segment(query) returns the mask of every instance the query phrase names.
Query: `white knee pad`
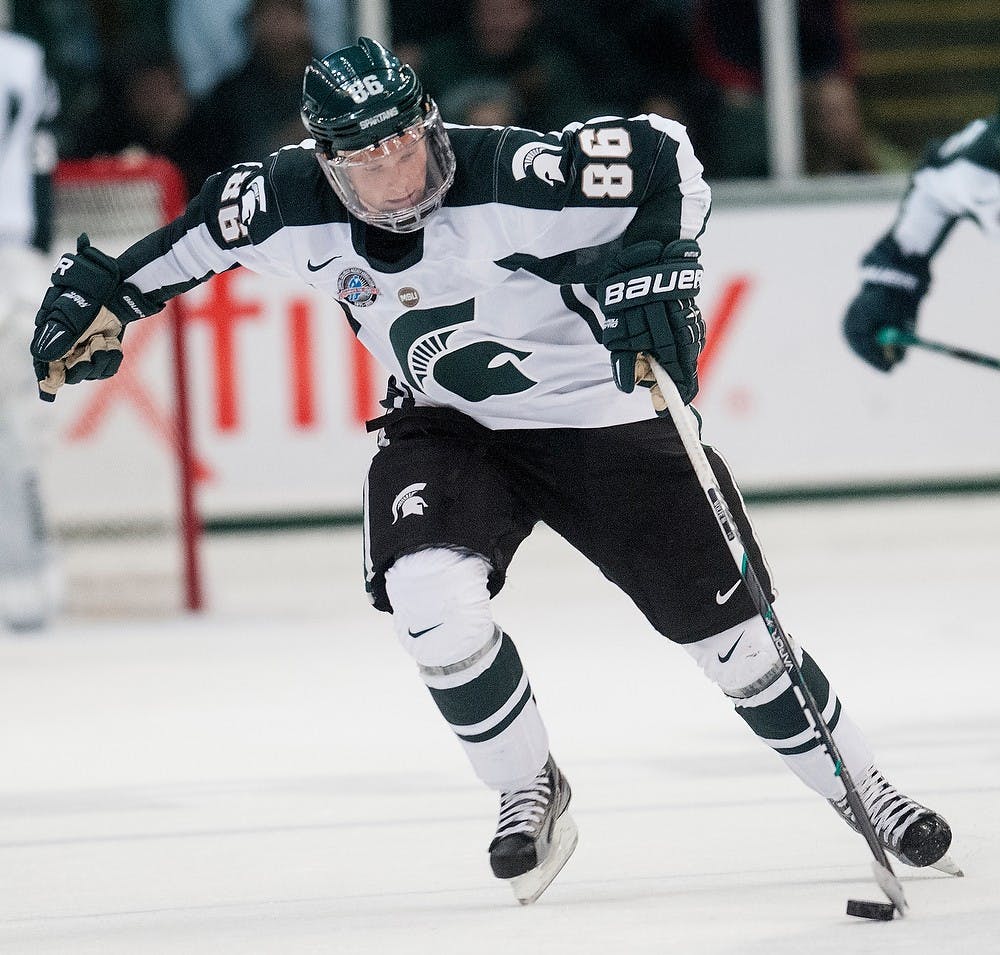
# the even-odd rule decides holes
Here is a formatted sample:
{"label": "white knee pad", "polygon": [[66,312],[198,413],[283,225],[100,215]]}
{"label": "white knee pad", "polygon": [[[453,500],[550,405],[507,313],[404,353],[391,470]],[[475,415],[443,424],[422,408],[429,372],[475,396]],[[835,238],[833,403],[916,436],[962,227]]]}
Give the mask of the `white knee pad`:
{"label": "white knee pad", "polygon": [[[760,696],[767,688],[776,684],[784,672],[784,668],[762,618],[757,615],[727,630],[698,642],[684,645],[684,649],[694,658],[709,678],[721,688],[726,695],[738,701],[755,698],[755,703],[765,702]],[[791,644],[796,660],[801,663],[801,650]]]}
{"label": "white knee pad", "polygon": [[[420,675],[453,732],[457,735],[478,776],[489,786],[502,792],[528,784],[543,765],[548,753],[548,738],[516,649],[492,620],[487,582],[490,568],[484,558],[436,547],[399,558],[385,574],[386,592],[393,609],[394,624],[399,641],[418,663]],[[484,687],[474,682],[490,670]]]}
{"label": "white knee pad", "polygon": [[393,610],[393,619],[397,637],[406,650],[417,662],[429,685],[446,685],[451,681],[444,678],[461,673],[458,682],[467,682],[480,672],[488,668],[499,648],[499,634],[492,617],[487,583],[490,567],[484,558],[441,548],[433,548],[400,557],[385,574],[386,591]]}
{"label": "white knee pad", "polygon": [[[794,715],[800,711],[796,701],[791,715],[781,698],[792,686],[761,616],[757,616],[726,631],[685,647],[709,677],[732,699],[737,711],[761,740],[777,752],[785,762],[805,783],[828,799],[839,798],[844,788],[833,770],[829,755],[818,742],[810,721]],[[789,644],[799,665],[813,674],[813,680],[825,688],[825,694],[817,700],[850,774],[863,774],[874,758],[860,730],[842,711],[838,698],[812,659],[805,657],[802,650],[789,639]]]}

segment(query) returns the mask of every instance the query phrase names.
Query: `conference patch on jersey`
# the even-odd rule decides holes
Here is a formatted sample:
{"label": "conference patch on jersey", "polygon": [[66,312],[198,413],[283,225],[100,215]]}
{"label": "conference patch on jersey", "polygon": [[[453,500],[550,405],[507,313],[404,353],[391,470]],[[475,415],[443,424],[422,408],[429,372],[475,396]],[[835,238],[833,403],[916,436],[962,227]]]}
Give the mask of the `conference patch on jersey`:
{"label": "conference patch on jersey", "polygon": [[565,183],[565,178],[560,169],[562,146],[535,141],[527,143],[518,148],[512,160],[512,172],[515,180],[522,180],[526,178],[529,170],[539,179],[551,186],[557,182]]}
{"label": "conference patch on jersey", "polygon": [[338,275],[338,299],[352,306],[365,307],[372,305],[377,299],[379,292],[371,275],[361,268],[348,268]]}
{"label": "conference patch on jersey", "polygon": [[399,289],[398,294],[398,299],[403,306],[409,308],[415,307],[419,303],[420,297],[417,289],[410,286],[406,286]]}

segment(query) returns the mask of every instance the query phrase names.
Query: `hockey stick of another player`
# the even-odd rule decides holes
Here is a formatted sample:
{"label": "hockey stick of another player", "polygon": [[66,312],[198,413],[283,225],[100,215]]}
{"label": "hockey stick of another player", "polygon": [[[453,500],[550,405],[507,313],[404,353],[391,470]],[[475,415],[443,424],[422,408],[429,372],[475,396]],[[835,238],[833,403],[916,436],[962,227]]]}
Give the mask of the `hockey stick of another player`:
{"label": "hockey stick of another player", "polygon": [[744,544],[701,444],[699,433],[693,421],[693,413],[684,404],[673,382],[655,359],[649,356],[648,360],[671,417],[742,579],[758,612],[763,619],[774,646],[796,692],[799,702],[832,761],[835,775],[839,777],[845,789],[848,804],[874,857],[873,868],[875,880],[901,917],[908,905],[901,885],[894,873],[886,853],[875,832],[872,823],[819,708],[807,684],[784,631],[747,556]]}
{"label": "hockey stick of another player", "polygon": [[884,346],[915,347],[944,354],[971,363],[996,370],[1000,370],[1000,359],[940,342],[925,339],[903,330],[891,327],[885,327],[878,332],[876,337],[879,344]]}

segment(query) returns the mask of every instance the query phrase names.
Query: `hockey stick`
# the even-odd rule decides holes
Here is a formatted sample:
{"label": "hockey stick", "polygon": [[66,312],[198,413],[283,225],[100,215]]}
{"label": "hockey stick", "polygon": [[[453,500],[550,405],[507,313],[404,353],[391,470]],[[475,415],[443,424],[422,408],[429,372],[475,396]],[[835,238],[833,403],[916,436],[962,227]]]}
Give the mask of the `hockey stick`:
{"label": "hockey stick", "polygon": [[878,343],[884,346],[911,347],[922,348],[995,370],[1000,370],[1000,359],[940,342],[925,339],[903,330],[891,326],[880,329],[876,336]]}
{"label": "hockey stick", "polygon": [[744,544],[701,444],[699,434],[693,422],[693,414],[684,404],[673,382],[653,357],[647,356],[652,371],[681,440],[743,581],[758,612],[763,619],[774,646],[796,692],[801,706],[833,763],[834,773],[844,785],[847,801],[857,823],[874,856],[873,869],[875,880],[901,917],[908,905],[901,885],[894,873],[886,853],[877,836],[868,813],[846,768],[838,748],[794,656],[788,639],[747,556]]}

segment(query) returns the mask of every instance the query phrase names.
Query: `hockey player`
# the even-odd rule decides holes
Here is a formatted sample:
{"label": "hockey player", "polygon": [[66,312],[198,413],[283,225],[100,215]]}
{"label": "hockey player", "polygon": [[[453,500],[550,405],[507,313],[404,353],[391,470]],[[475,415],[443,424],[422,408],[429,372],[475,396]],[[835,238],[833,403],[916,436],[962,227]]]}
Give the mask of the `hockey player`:
{"label": "hockey player", "polygon": [[44,71],[42,50],[35,42],[13,33],[0,30],[0,169],[0,351],[0,624],[16,630],[36,630],[43,627],[55,608],[57,583],[52,551],[46,537],[39,490],[39,426],[35,383],[23,360],[23,346],[30,336],[38,297],[47,285],[48,264],[43,254],[49,240],[48,182],[54,160],[54,144],[46,125],[55,113],[56,97]]}
{"label": "hockey player", "polygon": [[[392,612],[397,636],[482,782],[500,793],[500,817],[489,851],[491,868],[525,903],[539,897],[577,844],[568,781],[554,761],[534,693],[512,640],[492,618],[490,598],[502,588],[509,562],[536,522],[542,519],[627,593],[659,632],[688,651],[730,698],[753,732],[852,824],[842,789],[803,715],[762,621],[738,576],[670,419],[656,416],[647,393],[636,387],[638,353],[654,352],[688,402],[698,391],[696,363],[706,331],[694,298],[700,285],[699,238],[709,214],[710,193],[683,127],[657,115],[596,119],[547,134],[519,128],[446,127],[413,71],[373,40],[363,38],[306,69],[302,116],[313,139],[211,176],[182,217],[113,259],[81,240],[76,252],[63,255],[39,313],[32,351],[42,394],[52,399],[61,383],[109,376],[119,367],[122,324],[159,310],[167,298],[236,265],[308,282],[337,299],[358,339],[392,372],[379,443],[366,483],[364,537],[367,586],[376,609]],[[815,660],[798,649],[803,669],[888,849],[911,866],[941,861],[952,836],[944,819],[891,787]],[[715,450],[707,448],[761,579],[770,590],[770,579],[729,471]]]}
{"label": "hockey player", "polygon": [[889,371],[904,357],[905,348],[895,345],[882,346],[876,337],[884,327],[914,333],[919,305],[931,284],[930,261],[957,221],[969,217],[989,236],[1000,239],[1000,113],[990,118],[977,119],[942,143],[933,145],[915,172],[892,227],[862,259],[862,287],[848,308],[842,328],[851,347],[862,359],[881,371]]}

